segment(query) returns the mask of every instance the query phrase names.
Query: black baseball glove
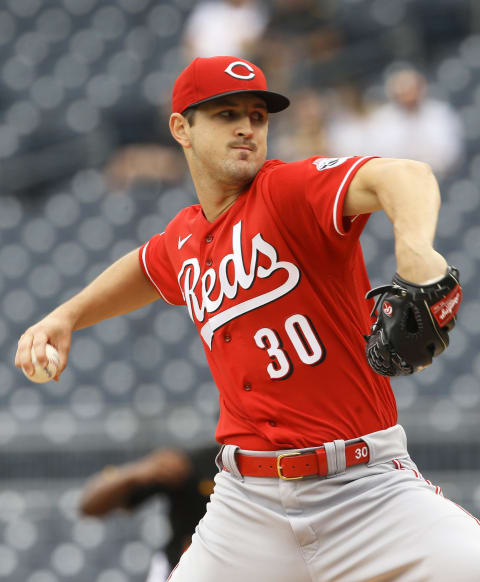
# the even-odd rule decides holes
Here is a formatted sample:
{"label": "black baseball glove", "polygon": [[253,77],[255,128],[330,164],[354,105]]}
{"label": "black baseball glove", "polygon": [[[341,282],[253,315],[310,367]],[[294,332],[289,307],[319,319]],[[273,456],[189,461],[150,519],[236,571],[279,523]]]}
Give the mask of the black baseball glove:
{"label": "black baseball glove", "polygon": [[366,356],[369,364],[376,373],[386,376],[394,376],[411,374],[431,364],[432,359],[444,351],[449,345],[449,333],[455,325],[457,312],[462,298],[462,291],[459,281],[459,270],[449,265],[446,276],[436,283],[423,286],[411,283],[403,279],[396,273],[391,284],[375,288],[366,293],[366,300],[378,295],[371,317],[377,311],[377,319],[371,328],[370,335],[366,336]]}

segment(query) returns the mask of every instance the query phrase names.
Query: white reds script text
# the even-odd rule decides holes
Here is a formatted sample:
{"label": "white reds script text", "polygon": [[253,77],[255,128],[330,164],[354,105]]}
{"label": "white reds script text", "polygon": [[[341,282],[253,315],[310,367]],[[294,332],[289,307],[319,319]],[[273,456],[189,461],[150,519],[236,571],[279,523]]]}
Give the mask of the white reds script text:
{"label": "white reds script text", "polygon": [[[191,318],[203,323],[207,315],[217,312],[221,307],[225,299],[234,299],[237,295],[239,287],[245,290],[251,288],[257,278],[265,279],[278,271],[284,271],[288,277],[280,286],[227,308],[209,318],[201,328],[202,337],[211,350],[214,332],[228,322],[250,311],[274,301],[285,295],[295,288],[300,279],[300,269],[291,262],[279,261],[277,250],[258,233],[252,238],[250,266],[246,270],[242,249],[242,224],[240,220],[233,228],[232,241],[232,253],[225,255],[219,263],[218,272],[213,268],[207,269],[202,276],[200,264],[197,258],[191,258],[184,261],[178,276],[178,281]],[[268,267],[258,266],[259,254],[267,257],[270,263]],[[228,270],[231,264],[233,268],[233,281],[229,281]],[[215,298],[212,296],[217,285],[217,280],[220,286]]]}

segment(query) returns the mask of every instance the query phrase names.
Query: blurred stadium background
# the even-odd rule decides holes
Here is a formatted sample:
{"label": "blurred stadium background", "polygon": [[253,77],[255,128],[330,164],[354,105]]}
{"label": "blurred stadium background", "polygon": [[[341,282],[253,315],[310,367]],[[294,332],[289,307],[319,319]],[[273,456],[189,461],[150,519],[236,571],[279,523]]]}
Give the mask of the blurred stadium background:
{"label": "blurred stadium background", "polygon": [[[201,24],[196,0],[4,0],[0,5],[0,344],[3,355],[0,365],[0,582],[143,582],[152,552],[166,543],[170,534],[163,500],[158,498],[133,515],[117,515],[102,522],[78,517],[78,497],[86,478],[106,465],[124,462],[165,443],[187,448],[212,442],[217,412],[217,395],[187,312],[158,304],[75,335],[69,368],[59,382],[33,386],[12,366],[17,339],[26,327],[88,283],[108,264],[161,230],[180,208],[196,200],[179,154],[166,134],[166,112],[172,82],[195,49],[196,36],[212,36],[215,29]],[[407,429],[411,452],[426,477],[441,484],[446,495],[480,515],[480,357],[478,353],[480,324],[479,264],[480,260],[480,6],[465,0],[270,0],[257,7],[258,28],[240,53],[264,66],[272,88],[302,98],[311,90],[320,98],[319,130],[327,151],[310,150],[310,154],[344,155],[364,152],[329,151],[330,106],[340,117],[348,112],[346,106],[335,111],[347,86],[371,111],[387,100],[383,90],[386,75],[402,62],[414,63],[426,77],[430,95],[451,107],[462,124],[460,155],[446,172],[439,171],[444,201],[439,224],[437,247],[461,271],[466,300],[449,349],[428,371],[394,382],[401,422]],[[389,279],[394,271],[390,224],[381,214],[371,219],[363,237],[367,264],[374,285]],[[280,121],[272,119],[272,153],[289,150],[293,159],[299,123],[293,107]],[[231,20],[218,28],[230,42],[241,25]],[[206,9],[221,14],[220,2]]]}

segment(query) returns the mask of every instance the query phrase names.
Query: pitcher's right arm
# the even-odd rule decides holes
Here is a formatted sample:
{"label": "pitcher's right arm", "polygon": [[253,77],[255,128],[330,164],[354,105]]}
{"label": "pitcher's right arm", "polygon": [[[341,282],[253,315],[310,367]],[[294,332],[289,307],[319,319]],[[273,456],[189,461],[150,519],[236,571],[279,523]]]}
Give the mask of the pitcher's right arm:
{"label": "pitcher's right arm", "polygon": [[104,320],[136,310],[157,300],[160,296],[142,271],[138,257],[138,249],[135,249],[112,264],[79,293],[58,307],[41,320],[30,327],[20,337],[14,363],[19,368],[24,368],[27,373],[33,373],[31,350],[33,346],[38,362],[42,365],[47,365],[45,347],[48,342],[58,350],[60,358],[59,371],[55,379],[57,380],[66,366],[73,332],[91,326]]}

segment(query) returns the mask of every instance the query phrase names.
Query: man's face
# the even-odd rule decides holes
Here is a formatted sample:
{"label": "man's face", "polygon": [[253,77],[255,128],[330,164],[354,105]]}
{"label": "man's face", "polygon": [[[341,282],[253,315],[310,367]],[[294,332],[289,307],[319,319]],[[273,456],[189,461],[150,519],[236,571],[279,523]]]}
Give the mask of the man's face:
{"label": "man's face", "polygon": [[259,97],[253,94],[241,93],[216,99],[198,106],[193,123],[189,130],[191,146],[187,155],[195,168],[207,172],[221,183],[236,185],[245,185],[253,179],[264,163],[266,157],[268,122],[268,115],[265,102]]}
{"label": "man's face", "polygon": [[404,109],[412,111],[416,110],[425,96],[426,90],[426,85],[424,80],[419,74],[414,71],[401,71],[392,75],[388,82],[388,89],[392,98],[398,105]]}

